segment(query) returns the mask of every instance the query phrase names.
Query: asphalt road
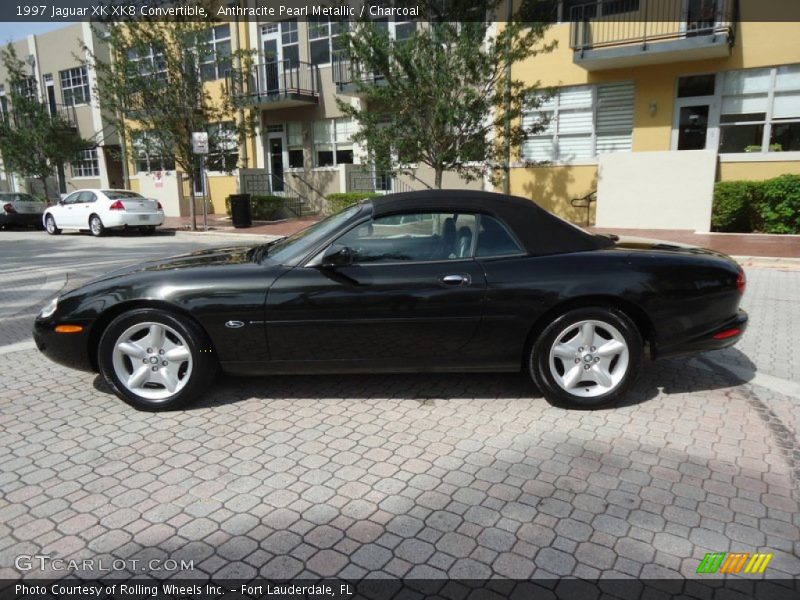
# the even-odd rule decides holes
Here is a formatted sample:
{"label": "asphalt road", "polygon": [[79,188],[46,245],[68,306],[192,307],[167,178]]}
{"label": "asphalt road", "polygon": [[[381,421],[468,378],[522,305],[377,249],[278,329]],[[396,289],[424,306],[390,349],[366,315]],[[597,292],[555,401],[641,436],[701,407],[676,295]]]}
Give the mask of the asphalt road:
{"label": "asphalt road", "polygon": [[[750,268],[745,307],[752,314],[751,328],[737,349],[646,365],[626,402],[602,411],[565,411],[548,405],[522,375],[470,375],[220,378],[201,402],[184,411],[164,414],[138,413],[112,396],[96,375],[66,370],[45,360],[30,344],[30,324],[39,307],[58,290],[127,263],[214,245],[247,243],[247,239],[182,233],[150,237],[66,235],[51,238],[40,232],[0,232],[0,579],[49,575],[53,570],[14,566],[19,555],[40,553],[66,558],[193,560],[189,576],[340,577],[691,577],[709,552],[767,552],[773,556],[763,577],[797,578],[800,573],[800,513],[798,509],[800,396],[796,340],[800,338],[800,272]],[[137,572],[127,566],[119,576]]]}

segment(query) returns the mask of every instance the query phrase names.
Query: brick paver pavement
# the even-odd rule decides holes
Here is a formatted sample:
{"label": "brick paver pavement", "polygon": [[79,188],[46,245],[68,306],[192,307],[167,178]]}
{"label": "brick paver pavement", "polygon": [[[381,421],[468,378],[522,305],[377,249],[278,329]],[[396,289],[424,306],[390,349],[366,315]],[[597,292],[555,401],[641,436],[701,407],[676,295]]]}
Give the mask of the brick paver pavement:
{"label": "brick paver pavement", "polygon": [[[752,269],[745,305],[754,317],[751,329],[739,349],[647,365],[625,404],[602,411],[567,411],[549,406],[522,375],[465,375],[221,378],[202,402],[184,411],[156,414],[135,411],[109,394],[97,376],[59,368],[29,348],[0,353],[0,578],[20,577],[13,564],[17,555],[44,554],[62,558],[194,560],[192,576],[273,577],[502,577],[603,576],[679,577],[693,575],[705,552],[773,552],[768,576],[797,577],[800,572],[800,512],[798,508],[798,399],[750,382],[718,364],[769,373],[776,381],[796,377],[797,362],[779,360],[797,330],[799,273]],[[34,568],[25,577],[46,575]]]}

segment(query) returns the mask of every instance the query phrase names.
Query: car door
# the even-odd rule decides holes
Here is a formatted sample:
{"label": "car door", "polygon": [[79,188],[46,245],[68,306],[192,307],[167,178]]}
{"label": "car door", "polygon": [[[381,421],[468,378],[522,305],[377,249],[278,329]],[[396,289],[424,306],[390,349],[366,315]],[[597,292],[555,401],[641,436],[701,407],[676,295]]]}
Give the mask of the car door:
{"label": "car door", "polygon": [[82,192],[78,191],[72,193],[67,196],[55,206],[49,209],[55,219],[57,226],[61,228],[74,228],[78,227],[78,219],[75,210],[75,206]]}
{"label": "car door", "polygon": [[265,316],[271,360],[276,361],[349,361],[390,366],[448,365],[458,363],[461,351],[473,337],[481,319],[486,286],[483,270],[473,257],[474,215],[448,213],[418,213],[375,218],[360,224],[341,236],[335,243],[350,248],[353,256],[352,264],[337,267],[297,266],[277,280],[268,293]]}
{"label": "car door", "polygon": [[82,229],[89,229],[89,217],[96,209],[95,204],[97,200],[96,194],[90,191],[85,190],[80,192],[73,209],[73,216],[76,222],[75,226]]}

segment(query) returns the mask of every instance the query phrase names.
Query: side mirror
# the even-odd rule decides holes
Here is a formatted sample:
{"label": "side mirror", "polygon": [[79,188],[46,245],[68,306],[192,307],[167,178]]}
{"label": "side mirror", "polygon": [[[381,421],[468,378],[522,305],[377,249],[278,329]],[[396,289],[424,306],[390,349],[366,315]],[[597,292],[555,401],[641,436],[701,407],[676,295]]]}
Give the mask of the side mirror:
{"label": "side mirror", "polygon": [[61,198],[57,201],[57,205],[59,205],[59,206],[64,204],[64,200],[65,199]]}
{"label": "side mirror", "polygon": [[321,261],[321,266],[326,267],[338,267],[351,265],[353,261],[353,252],[351,248],[337,244],[333,244],[324,251]]}

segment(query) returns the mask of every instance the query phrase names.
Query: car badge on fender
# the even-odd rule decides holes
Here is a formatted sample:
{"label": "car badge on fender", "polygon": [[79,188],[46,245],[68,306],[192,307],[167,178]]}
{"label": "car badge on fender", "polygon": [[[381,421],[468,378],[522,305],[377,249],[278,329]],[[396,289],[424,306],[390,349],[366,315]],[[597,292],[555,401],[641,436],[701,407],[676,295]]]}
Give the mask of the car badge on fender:
{"label": "car badge on fender", "polygon": [[244,322],[236,320],[226,321],[225,326],[229,328],[234,328],[234,329],[243,327],[245,324]]}

